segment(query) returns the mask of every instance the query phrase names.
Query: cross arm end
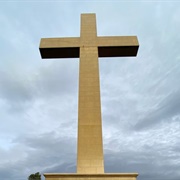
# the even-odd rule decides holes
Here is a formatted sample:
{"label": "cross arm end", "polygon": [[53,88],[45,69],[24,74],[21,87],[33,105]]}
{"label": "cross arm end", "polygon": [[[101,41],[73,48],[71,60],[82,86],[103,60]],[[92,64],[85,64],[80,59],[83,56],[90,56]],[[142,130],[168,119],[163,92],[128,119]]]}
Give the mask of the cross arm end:
{"label": "cross arm end", "polygon": [[43,59],[50,58],[75,58],[79,57],[79,48],[80,44],[79,42],[79,38],[42,38],[40,42],[40,44],[39,48],[41,56]]}
{"label": "cross arm end", "polygon": [[121,57],[132,56],[136,56],[138,51],[139,45],[138,41],[137,36],[113,36],[111,37],[98,37],[98,43],[99,57]]}

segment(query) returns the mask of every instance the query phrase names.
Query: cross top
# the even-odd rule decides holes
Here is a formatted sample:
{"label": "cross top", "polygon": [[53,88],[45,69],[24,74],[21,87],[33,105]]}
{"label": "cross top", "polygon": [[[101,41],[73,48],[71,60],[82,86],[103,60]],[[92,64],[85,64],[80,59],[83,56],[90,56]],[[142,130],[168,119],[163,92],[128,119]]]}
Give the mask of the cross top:
{"label": "cross top", "polygon": [[66,38],[42,38],[40,44],[40,52],[42,58],[75,58],[80,57],[79,70],[79,92],[78,115],[78,134],[77,157],[77,173],[84,174],[97,174],[104,173],[104,162],[103,151],[102,132],[101,111],[100,94],[99,71],[98,57],[109,57],[136,56],[139,47],[137,37],[135,36],[129,36],[97,37],[96,26],[96,19],[95,14],[81,14],[81,30],[80,37]]}
{"label": "cross top", "polygon": [[82,14],[81,17],[81,33],[80,37],[66,38],[42,38],[40,44],[40,50],[42,58],[77,58],[79,57],[80,47],[90,47],[94,46],[98,47],[98,56],[101,57],[115,57],[132,56],[136,56],[139,47],[137,37],[135,36],[115,36],[107,37],[109,36],[101,37],[97,37],[96,23],[96,19],[95,14]]}

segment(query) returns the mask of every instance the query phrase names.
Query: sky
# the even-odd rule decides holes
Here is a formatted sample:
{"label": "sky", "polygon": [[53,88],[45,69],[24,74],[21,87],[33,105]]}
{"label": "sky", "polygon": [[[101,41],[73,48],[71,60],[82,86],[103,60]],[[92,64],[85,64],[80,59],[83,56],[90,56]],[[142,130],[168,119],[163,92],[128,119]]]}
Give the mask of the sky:
{"label": "sky", "polygon": [[78,97],[79,59],[58,59],[42,60],[39,51],[40,39],[49,37],[80,37],[80,13],[96,13],[97,29],[98,36],[128,36],[137,35],[140,46],[137,57],[99,58],[102,119],[103,127],[103,144],[106,173],[116,173],[135,172],[139,173],[138,180],[180,180],[180,174],[180,50],[180,1],[117,1],[98,1],[64,1],[60,0],[54,1],[1,1],[0,1],[0,126],[0,180],[23,180],[33,173],[40,172],[41,174],[50,172],[63,173],[76,173]]}

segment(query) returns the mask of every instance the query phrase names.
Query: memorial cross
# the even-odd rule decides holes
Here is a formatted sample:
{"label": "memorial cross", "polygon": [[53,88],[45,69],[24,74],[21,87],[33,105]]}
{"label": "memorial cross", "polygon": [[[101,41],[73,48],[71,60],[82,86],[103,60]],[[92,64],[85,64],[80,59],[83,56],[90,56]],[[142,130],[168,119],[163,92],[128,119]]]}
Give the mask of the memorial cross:
{"label": "memorial cross", "polygon": [[77,173],[86,174],[95,174],[104,173],[104,163],[103,150],[102,131],[101,112],[100,93],[99,68],[98,57],[115,57],[136,56],[139,47],[137,37],[135,36],[123,36],[101,37],[97,37],[96,24],[96,19],[95,14],[81,14],[81,30],[80,37],[66,38],[42,38],[40,44],[40,52],[42,58],[76,58],[80,57],[79,70],[79,92],[78,115],[78,134],[77,157]]}

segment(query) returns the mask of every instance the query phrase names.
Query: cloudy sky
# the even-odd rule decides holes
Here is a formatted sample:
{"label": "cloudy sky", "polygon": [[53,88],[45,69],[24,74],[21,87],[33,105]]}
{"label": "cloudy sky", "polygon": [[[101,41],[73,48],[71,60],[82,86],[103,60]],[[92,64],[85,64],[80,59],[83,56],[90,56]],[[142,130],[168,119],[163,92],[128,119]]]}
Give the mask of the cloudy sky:
{"label": "cloudy sky", "polygon": [[105,172],[139,172],[138,180],[180,180],[180,174],[180,43],[180,1],[107,1],[57,1],[32,1],[0,1],[0,180],[25,180],[30,174],[38,171],[42,174],[46,172],[76,173],[77,123],[79,59],[41,60],[39,48],[40,37],[76,37],[80,35],[80,13],[96,13],[98,36],[118,36],[137,35],[140,46],[137,58],[99,58],[103,131],[103,137],[105,165]]}

